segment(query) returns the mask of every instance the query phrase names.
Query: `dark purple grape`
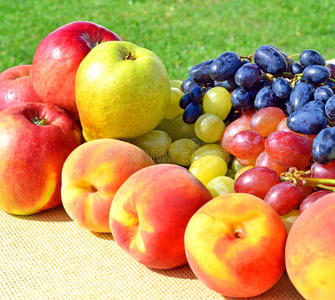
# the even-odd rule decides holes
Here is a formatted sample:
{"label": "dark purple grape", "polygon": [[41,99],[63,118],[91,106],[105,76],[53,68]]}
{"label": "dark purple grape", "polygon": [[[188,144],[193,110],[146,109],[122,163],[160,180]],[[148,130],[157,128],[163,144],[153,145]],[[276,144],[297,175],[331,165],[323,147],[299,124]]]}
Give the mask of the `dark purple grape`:
{"label": "dark purple grape", "polygon": [[230,51],[228,51],[219,55],[212,63],[209,68],[209,76],[215,81],[223,81],[228,79],[232,77],[241,65],[241,59],[239,55],[234,52]]}
{"label": "dark purple grape", "polygon": [[185,93],[189,93],[193,87],[198,86],[198,84],[192,80],[192,79],[188,77],[188,78],[185,79],[182,83],[180,89]]}
{"label": "dark purple grape", "polygon": [[314,100],[319,101],[323,101],[325,103],[330,97],[334,95],[334,93],[332,89],[327,86],[321,86],[317,88],[314,93]]}
{"label": "dark purple grape", "polygon": [[209,75],[209,70],[210,66],[214,60],[212,59],[205,61],[198,64],[192,67],[189,72],[189,77],[195,82],[199,84],[204,84],[208,83],[213,82]]}
{"label": "dark purple grape", "polygon": [[250,63],[252,62],[248,59],[243,59],[241,62],[241,66],[248,63]]}
{"label": "dark purple grape", "polygon": [[287,119],[287,127],[293,131],[302,134],[311,135],[315,135],[319,133],[323,129],[327,127],[327,118],[323,110],[316,108],[301,108],[290,115]]}
{"label": "dark purple grape", "polygon": [[229,124],[236,120],[240,117],[240,113],[232,106],[232,107],[225,121],[225,124],[227,120],[228,121],[228,125]]}
{"label": "dark purple grape", "polygon": [[299,82],[301,83],[296,84],[292,90],[290,95],[289,102],[293,112],[301,108],[308,102],[312,100],[313,100],[314,88],[311,84],[303,82]]}
{"label": "dark purple grape", "polygon": [[192,124],[196,122],[196,121],[203,113],[203,106],[199,103],[191,102],[185,109],[182,116],[184,122],[188,124]]}
{"label": "dark purple grape", "polygon": [[203,88],[205,94],[213,87],[215,86],[213,82],[213,86],[211,85],[204,85]]}
{"label": "dark purple grape", "polygon": [[314,108],[322,109],[320,110],[324,111],[325,105],[326,104],[322,101],[317,100],[313,100],[305,104],[302,108],[302,109],[307,108],[311,108],[316,109]]}
{"label": "dark purple grape", "polygon": [[330,63],[325,66],[329,69],[331,76],[332,79],[335,79],[335,64]]}
{"label": "dark purple grape", "polygon": [[297,63],[293,63],[291,67],[291,70],[293,75],[300,74],[302,73],[304,68],[300,65],[302,64]]}
{"label": "dark purple grape", "polygon": [[284,77],[279,77],[272,82],[272,89],[277,97],[282,99],[286,99],[289,97],[292,90],[292,88],[288,82],[288,81],[283,78]]}
{"label": "dark purple grape", "polygon": [[293,111],[292,105],[291,105],[289,100],[286,100],[285,103],[284,112],[285,110],[285,115],[290,115],[292,114],[294,110]]}
{"label": "dark purple grape", "polygon": [[247,63],[242,66],[236,71],[235,76],[235,82],[241,87],[247,89],[249,89],[257,85],[261,77],[261,71],[259,67],[256,64],[252,63]]}
{"label": "dark purple grape", "polygon": [[317,65],[324,66],[326,65],[326,61],[325,60],[320,53],[316,51],[311,49],[306,49],[308,50],[305,50],[300,54],[299,61],[301,65],[305,68],[308,66],[313,65]]}
{"label": "dark purple grape", "polygon": [[180,108],[185,109],[186,109],[186,108],[192,101],[192,99],[189,92],[187,93],[186,93],[180,98],[179,103]]}
{"label": "dark purple grape", "polygon": [[192,100],[192,102],[198,102],[200,103],[203,98],[205,94],[205,92],[203,88],[199,86],[195,86],[197,87],[193,87],[190,93],[190,96]]}
{"label": "dark purple grape", "polygon": [[230,100],[232,104],[232,105],[235,109],[244,110],[242,111],[250,110],[254,108],[254,98],[250,93],[249,91],[242,88],[243,87],[238,87],[231,93],[231,97]]}
{"label": "dark purple grape", "polygon": [[314,161],[322,165],[328,164],[334,160],[335,158],[335,127],[329,127],[324,129],[314,138],[313,142],[312,153],[312,157]]}
{"label": "dark purple grape", "polygon": [[247,89],[248,92],[252,97],[254,100],[256,96],[260,89],[256,88],[258,87],[254,87],[250,89]]}
{"label": "dark purple grape", "polygon": [[275,75],[280,75],[287,70],[287,62],[284,56],[276,49],[273,46],[269,45],[263,45],[256,50],[254,54],[254,61],[264,72],[269,73]]}
{"label": "dark purple grape", "polygon": [[311,84],[316,85],[323,83],[328,80],[329,80],[330,76],[330,71],[326,67],[319,65],[310,65],[306,67],[303,72],[303,76],[307,81],[307,82]]}
{"label": "dark purple grape", "polygon": [[274,93],[271,87],[272,86],[266,86],[257,92],[254,102],[254,108],[258,110],[267,107],[277,107],[278,105],[279,99]]}
{"label": "dark purple grape", "polygon": [[327,116],[331,121],[335,121],[335,95],[331,97],[327,100],[327,101],[325,105],[325,112]]}
{"label": "dark purple grape", "polygon": [[261,78],[259,82],[257,84],[255,88],[258,90],[262,89],[263,87],[271,85],[271,83],[267,80],[265,78]]}
{"label": "dark purple grape", "polygon": [[328,80],[326,82],[326,86],[332,89],[335,85],[332,81]]}
{"label": "dark purple grape", "polygon": [[292,65],[295,63],[293,58],[289,58],[288,59],[289,55],[279,49],[278,49],[281,54],[283,55],[286,60],[287,64],[287,68],[285,72],[292,73]]}
{"label": "dark purple grape", "polygon": [[215,86],[219,86],[224,88],[228,90],[228,91],[232,91],[238,87],[238,86],[235,81],[234,77],[232,77],[228,79],[223,81],[215,81],[214,84]]}

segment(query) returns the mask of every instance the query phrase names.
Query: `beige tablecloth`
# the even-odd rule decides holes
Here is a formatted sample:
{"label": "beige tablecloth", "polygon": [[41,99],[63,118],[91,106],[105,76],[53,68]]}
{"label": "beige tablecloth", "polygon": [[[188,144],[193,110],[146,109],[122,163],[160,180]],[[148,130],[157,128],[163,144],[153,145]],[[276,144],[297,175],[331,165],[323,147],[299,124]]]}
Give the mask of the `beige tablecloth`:
{"label": "beige tablecloth", "polygon": [[[157,270],[149,269],[134,260],[117,245],[110,234],[93,233],[79,226],[70,219],[62,207],[29,216],[16,216],[0,211],[0,299],[44,299],[122,299],[126,300],[139,299],[183,299],[187,300],[206,299],[236,299],[222,296],[203,285],[194,275],[188,265],[170,270]],[[291,284],[285,273],[280,281],[271,289],[265,293],[253,299],[264,300],[277,300],[303,299]]]}

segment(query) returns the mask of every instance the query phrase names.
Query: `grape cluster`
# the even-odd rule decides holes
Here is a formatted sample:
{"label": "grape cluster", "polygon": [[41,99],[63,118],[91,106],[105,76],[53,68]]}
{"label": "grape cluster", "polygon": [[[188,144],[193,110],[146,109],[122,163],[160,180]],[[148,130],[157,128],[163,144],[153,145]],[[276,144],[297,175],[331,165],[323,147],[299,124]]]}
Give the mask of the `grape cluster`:
{"label": "grape cluster", "polygon": [[[306,50],[299,54],[299,62],[294,61],[297,55],[289,56],[274,46],[264,45],[247,57],[241,57],[233,51],[224,52],[215,59],[205,61],[192,67],[187,78],[183,81],[171,81],[171,97],[170,106],[164,120],[152,131],[131,141],[149,153],[156,163],[171,163],[180,165],[186,168],[205,185],[214,197],[224,193],[239,192],[254,194],[268,203],[283,217],[302,211],[322,195],[320,188],[324,189],[327,178],[335,178],[335,125],[335,101],[333,80],[335,76],[335,65],[327,64],[322,56],[314,50]],[[302,178],[311,184],[304,185],[302,180],[285,179],[293,166],[299,172],[307,172]],[[322,180],[315,178],[319,176]]]}
{"label": "grape cluster", "polygon": [[[215,59],[211,59],[200,63],[192,67],[189,72],[189,77],[182,82],[181,89],[185,94],[180,101],[180,107],[184,109],[183,118],[186,123],[194,123],[204,113],[203,100],[211,89],[221,87],[232,93],[230,98],[232,109],[227,116],[230,120],[222,119],[229,122],[235,117],[246,111],[254,110],[258,111],[268,107],[276,107],[282,110],[287,118],[287,127],[291,130],[302,135],[315,137],[312,149],[312,158],[323,165],[329,163],[335,159],[335,129],[333,125],[335,121],[335,97],[334,92],[335,64],[328,64],[319,52],[309,49],[305,50],[299,54],[290,56],[273,45],[262,45],[252,54],[244,58],[232,51],[228,51],[221,54]],[[193,95],[196,94],[202,95],[195,100]],[[294,60],[298,57],[298,61]]]}

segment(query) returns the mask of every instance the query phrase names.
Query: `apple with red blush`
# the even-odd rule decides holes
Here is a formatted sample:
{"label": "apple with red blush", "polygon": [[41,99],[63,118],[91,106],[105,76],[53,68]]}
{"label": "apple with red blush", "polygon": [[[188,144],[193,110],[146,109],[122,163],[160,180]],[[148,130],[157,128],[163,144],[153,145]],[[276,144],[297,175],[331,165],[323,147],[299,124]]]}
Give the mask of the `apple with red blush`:
{"label": "apple with red blush", "polygon": [[0,153],[1,157],[0,164],[0,208],[8,213],[19,215],[27,215],[37,213],[61,205],[61,174],[64,162],[69,154],[83,142],[81,131],[77,123],[62,108],[50,103],[38,103],[30,102],[18,104],[7,108],[0,112]]}
{"label": "apple with red blush", "polygon": [[32,79],[31,75],[32,65],[17,65],[6,70],[0,73],[0,111],[8,107],[12,106],[16,104],[28,102],[41,102],[41,101],[34,88],[32,83]]}
{"label": "apple with red blush", "polygon": [[34,55],[32,65],[32,79],[34,87],[42,102],[55,104],[68,111],[75,120],[79,120],[78,112],[75,100],[75,79],[78,67],[83,59],[96,45],[106,41],[122,40],[119,35],[104,27],[95,23],[86,21],[77,21],[63,25],[50,33],[39,43]]}

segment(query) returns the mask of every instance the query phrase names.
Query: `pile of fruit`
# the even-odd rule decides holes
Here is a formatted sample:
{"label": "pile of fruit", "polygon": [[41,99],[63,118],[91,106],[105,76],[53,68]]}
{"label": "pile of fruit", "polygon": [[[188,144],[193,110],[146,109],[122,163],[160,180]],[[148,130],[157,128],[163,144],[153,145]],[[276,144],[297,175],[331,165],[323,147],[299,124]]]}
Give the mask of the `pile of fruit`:
{"label": "pile of fruit", "polygon": [[214,291],[231,297],[255,297],[273,287],[285,271],[301,295],[307,299],[330,299],[334,296],[335,246],[334,229],[335,197],[333,193],[335,186],[335,65],[327,63],[319,52],[307,48],[297,55],[288,55],[273,45],[261,45],[253,54],[243,57],[232,51],[223,52],[217,58],[201,62],[190,69],[188,79],[171,81],[163,63],[152,51],[122,40],[120,36],[106,28],[90,22],[79,21],[64,25],[49,34],[38,45],[31,65],[17,66],[0,73],[0,208],[8,213],[22,215],[33,214],[61,205],[77,224],[91,231],[112,233],[116,243],[137,261],[150,268],[170,269],[188,263],[197,278]]}

